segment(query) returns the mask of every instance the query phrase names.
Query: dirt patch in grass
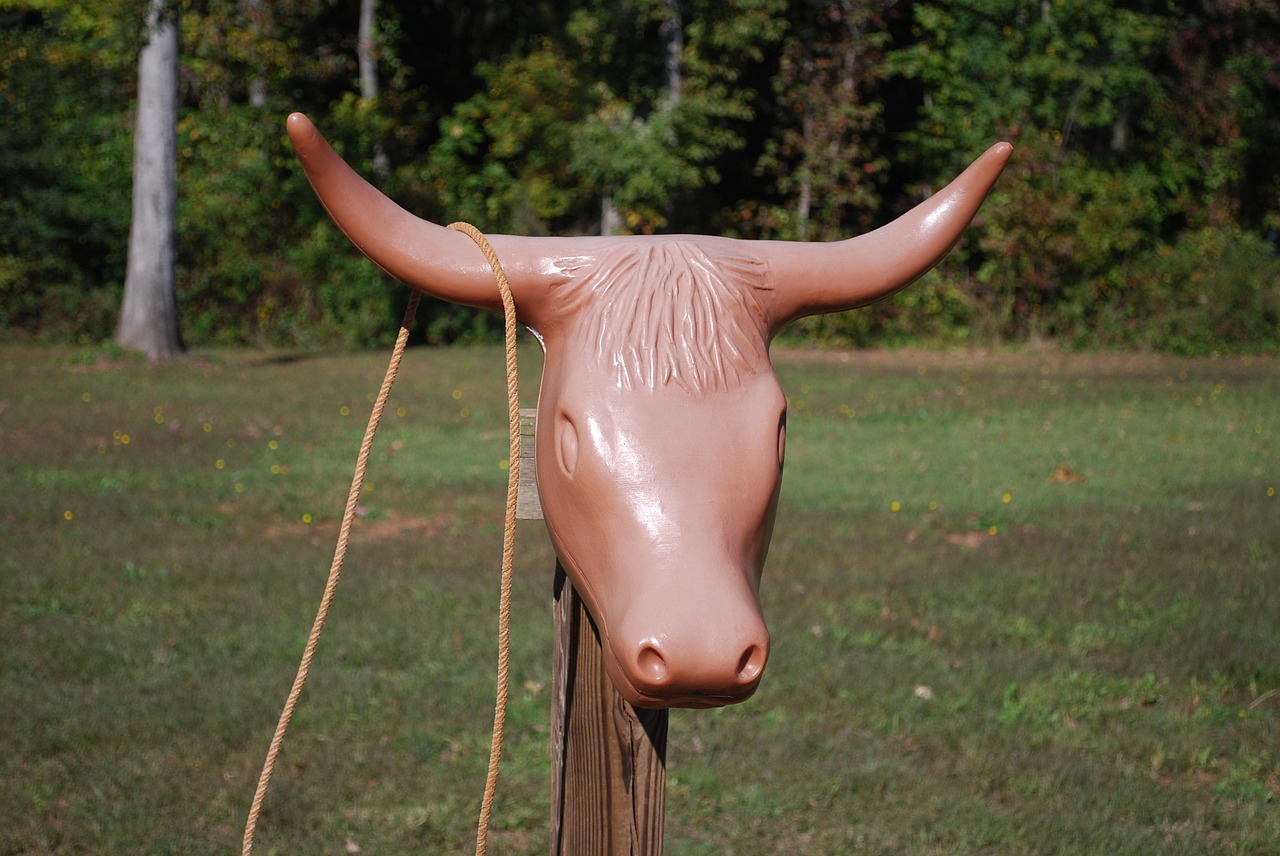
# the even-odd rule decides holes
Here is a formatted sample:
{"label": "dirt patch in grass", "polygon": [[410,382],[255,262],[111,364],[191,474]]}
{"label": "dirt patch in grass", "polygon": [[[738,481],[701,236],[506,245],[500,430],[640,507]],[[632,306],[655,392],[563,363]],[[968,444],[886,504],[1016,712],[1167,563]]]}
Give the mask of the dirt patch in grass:
{"label": "dirt patch in grass", "polygon": [[976,549],[991,542],[992,537],[989,533],[974,531],[955,533],[949,534],[944,537],[947,543],[969,549]]}
{"label": "dirt patch in grass", "polygon": [[[408,536],[433,538],[455,530],[461,521],[461,516],[452,512],[441,512],[428,516],[405,515],[394,511],[384,513],[372,520],[358,508],[356,519],[352,524],[351,539],[358,542],[379,542]],[[341,521],[335,519],[317,522],[293,521],[272,521],[264,528],[263,536],[270,540],[310,536],[312,540],[337,539]]]}

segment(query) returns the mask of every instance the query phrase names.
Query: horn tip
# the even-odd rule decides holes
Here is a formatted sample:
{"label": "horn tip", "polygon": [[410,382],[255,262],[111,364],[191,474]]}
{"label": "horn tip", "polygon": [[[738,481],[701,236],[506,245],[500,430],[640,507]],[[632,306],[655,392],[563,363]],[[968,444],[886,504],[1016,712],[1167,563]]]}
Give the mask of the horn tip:
{"label": "horn tip", "polygon": [[286,122],[286,129],[289,136],[295,146],[301,145],[311,139],[316,132],[315,126],[306,115],[300,112],[294,112],[289,115]]}

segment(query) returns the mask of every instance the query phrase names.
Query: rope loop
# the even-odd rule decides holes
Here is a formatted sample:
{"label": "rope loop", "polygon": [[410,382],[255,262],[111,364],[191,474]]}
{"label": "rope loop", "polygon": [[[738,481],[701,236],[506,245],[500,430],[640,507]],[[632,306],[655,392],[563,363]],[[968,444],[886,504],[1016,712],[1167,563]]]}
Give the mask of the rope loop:
{"label": "rope loop", "polygon": [[483,234],[471,224],[456,221],[447,227],[467,235],[478,245],[489,262],[499,289],[504,309],[504,337],[506,357],[509,434],[508,480],[505,514],[500,587],[498,665],[494,719],[489,764],[477,831],[476,856],[485,856],[488,830],[497,783],[504,731],[508,692],[510,637],[509,629],[517,501],[520,474],[521,444],[519,420],[519,393],[517,363],[517,324],[514,302],[506,275],[495,252]]}
{"label": "rope loop", "polygon": [[[504,313],[510,449],[501,572],[498,645],[498,672],[491,749],[477,832],[476,855],[484,856],[497,781],[508,696],[510,636],[510,608],[513,571],[516,504],[520,471],[519,396],[516,354],[517,330],[515,307],[508,280],[496,255],[482,233],[470,224],[458,222],[448,227],[468,235],[481,248],[490,264],[501,295]],[[281,746],[306,681],[323,628],[335,596],[374,439],[398,372],[421,296],[415,291],[410,295],[385,376],[374,403],[359,451],[333,558],[319,606],[294,679],[269,746],[250,807],[242,843],[242,856],[251,856],[257,824]]]}

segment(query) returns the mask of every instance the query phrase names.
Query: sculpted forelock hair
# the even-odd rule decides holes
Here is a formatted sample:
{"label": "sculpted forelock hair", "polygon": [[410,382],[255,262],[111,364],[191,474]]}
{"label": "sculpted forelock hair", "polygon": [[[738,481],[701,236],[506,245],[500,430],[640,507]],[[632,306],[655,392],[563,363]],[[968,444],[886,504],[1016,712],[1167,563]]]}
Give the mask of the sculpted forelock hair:
{"label": "sculpted forelock hair", "polygon": [[757,294],[770,288],[765,261],[738,255],[710,253],[693,242],[671,239],[619,243],[599,254],[565,266],[568,279],[557,296],[576,320],[577,337],[627,390],[639,385],[653,389],[672,382],[693,393],[731,389],[767,366],[767,325]]}

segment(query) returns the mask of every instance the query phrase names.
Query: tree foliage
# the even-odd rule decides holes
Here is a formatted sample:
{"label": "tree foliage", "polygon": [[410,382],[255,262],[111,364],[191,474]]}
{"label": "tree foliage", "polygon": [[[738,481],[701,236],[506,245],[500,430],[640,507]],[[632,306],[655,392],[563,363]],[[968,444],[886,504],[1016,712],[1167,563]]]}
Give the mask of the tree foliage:
{"label": "tree foliage", "polygon": [[[485,230],[537,234],[597,234],[607,216],[624,232],[686,231],[793,240],[833,240],[875,228],[938,188],[997,138],[1013,140],[1016,155],[975,224],[938,272],[871,311],[807,321],[796,334],[834,342],[1016,340],[1039,335],[1067,343],[1185,350],[1280,350],[1275,244],[1280,218],[1280,12],[1274,3],[1214,0],[1188,7],[1151,0],[727,0],[646,0],[444,4],[380,0],[375,29],[376,97],[363,97],[357,55],[361,0],[183,0],[179,154],[178,291],[184,338],[191,343],[369,344],[389,337],[404,296],[338,234],[311,195],[282,134],[283,118],[295,108],[310,113],[351,163],[409,209],[441,222],[467,218]],[[0,0],[0,295],[0,326],[12,335],[91,340],[109,337],[119,305],[129,218],[130,131],[145,3],[140,0]],[[486,318],[433,303],[425,329],[435,342],[488,334]]]}

